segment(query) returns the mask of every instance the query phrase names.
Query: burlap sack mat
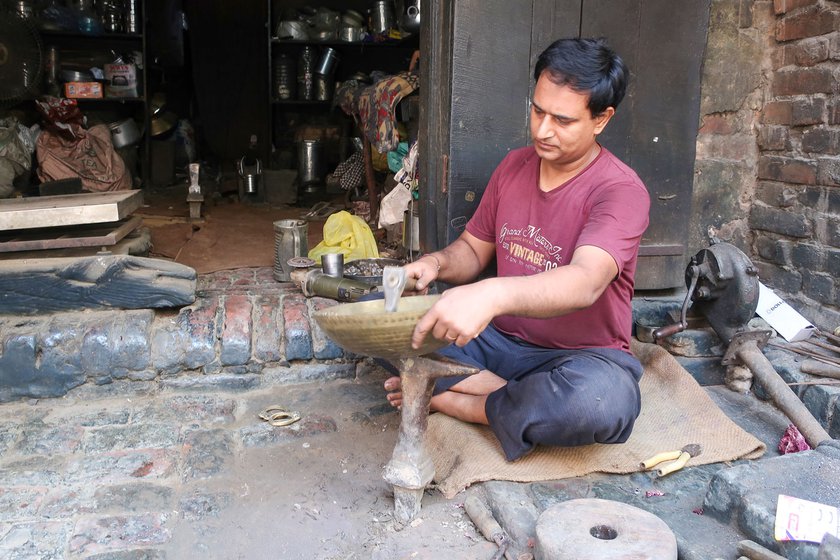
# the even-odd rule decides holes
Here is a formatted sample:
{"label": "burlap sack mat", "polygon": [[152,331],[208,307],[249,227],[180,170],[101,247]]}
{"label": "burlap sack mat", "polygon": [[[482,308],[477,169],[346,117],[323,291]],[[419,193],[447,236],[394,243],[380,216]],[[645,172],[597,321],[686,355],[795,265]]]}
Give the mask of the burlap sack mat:
{"label": "burlap sack mat", "polygon": [[525,482],[562,479],[597,472],[622,474],[639,471],[641,462],[659,452],[679,449],[693,442],[702,446],[702,453],[689,461],[688,466],[760,457],[765,452],[765,444],[739,427],[722,412],[690,374],[663,347],[634,340],[631,350],[646,368],[641,382],[642,410],[627,443],[614,445],[596,444],[574,448],[540,447],[529,455],[515,462],[507,462],[497,440],[488,427],[464,423],[442,414],[430,415],[425,445],[435,465],[437,486],[448,499],[475,482],[497,480]]}

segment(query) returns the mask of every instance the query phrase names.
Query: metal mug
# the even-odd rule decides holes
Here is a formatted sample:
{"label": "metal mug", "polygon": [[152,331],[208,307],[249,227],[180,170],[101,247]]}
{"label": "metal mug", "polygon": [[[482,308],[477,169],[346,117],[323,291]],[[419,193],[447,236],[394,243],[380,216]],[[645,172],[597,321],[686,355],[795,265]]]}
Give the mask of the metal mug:
{"label": "metal mug", "polygon": [[343,278],[343,273],[344,257],[343,253],[326,253],[321,256],[322,271],[329,276],[337,278]]}
{"label": "metal mug", "polygon": [[278,282],[291,282],[291,274],[293,267],[288,264],[289,260],[295,257],[304,257],[308,255],[308,224],[306,220],[287,219],[274,222],[275,240],[275,254],[274,277]]}

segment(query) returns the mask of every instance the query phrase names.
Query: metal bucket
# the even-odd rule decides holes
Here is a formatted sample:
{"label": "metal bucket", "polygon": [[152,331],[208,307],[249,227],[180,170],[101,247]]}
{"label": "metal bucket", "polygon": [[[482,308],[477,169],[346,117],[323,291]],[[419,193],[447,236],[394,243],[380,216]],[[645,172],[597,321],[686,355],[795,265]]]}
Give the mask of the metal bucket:
{"label": "metal bucket", "polygon": [[275,240],[275,261],[273,275],[276,280],[282,282],[291,282],[291,274],[293,267],[288,264],[289,259],[296,257],[308,256],[308,223],[304,220],[287,219],[274,222]]}
{"label": "metal bucket", "polygon": [[259,194],[259,187],[260,179],[262,174],[261,161],[257,159],[249,162],[248,157],[244,156],[238,161],[238,170],[242,186],[242,192],[246,194]]}
{"label": "metal bucket", "polygon": [[298,145],[299,183],[304,186],[308,184],[318,184],[323,182],[322,144],[320,140],[301,140]]}

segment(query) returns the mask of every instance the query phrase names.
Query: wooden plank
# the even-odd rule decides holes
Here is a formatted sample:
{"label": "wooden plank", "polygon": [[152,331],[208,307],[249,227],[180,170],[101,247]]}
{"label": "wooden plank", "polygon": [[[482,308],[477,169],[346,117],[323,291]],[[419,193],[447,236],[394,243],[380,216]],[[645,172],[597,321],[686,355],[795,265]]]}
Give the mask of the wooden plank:
{"label": "wooden plank", "polygon": [[194,268],[164,260],[124,255],[101,255],[80,258],[26,259],[0,262],[0,314],[26,315],[87,309],[114,308],[130,309],[175,307],[195,302],[196,273]]}
{"label": "wooden plank", "polygon": [[8,199],[0,200],[0,231],[114,222],[124,219],[143,204],[142,190],[129,190],[92,193]]}
{"label": "wooden plank", "polygon": [[104,248],[111,255],[123,255],[148,256],[148,250],[151,245],[151,237],[150,230],[145,227],[139,227],[122,239],[113,245],[108,246],[76,247],[56,249],[46,249],[35,251],[28,251],[0,253],[0,261],[18,261],[28,259],[67,258],[91,257],[100,254]]}
{"label": "wooden plank", "polygon": [[112,246],[142,224],[143,218],[139,216],[133,216],[125,220],[115,223],[92,226],[88,225],[80,226],[70,226],[66,228],[41,228],[34,230],[15,230],[15,233],[0,234],[0,253],[37,250],[56,249],[76,247],[89,247]]}

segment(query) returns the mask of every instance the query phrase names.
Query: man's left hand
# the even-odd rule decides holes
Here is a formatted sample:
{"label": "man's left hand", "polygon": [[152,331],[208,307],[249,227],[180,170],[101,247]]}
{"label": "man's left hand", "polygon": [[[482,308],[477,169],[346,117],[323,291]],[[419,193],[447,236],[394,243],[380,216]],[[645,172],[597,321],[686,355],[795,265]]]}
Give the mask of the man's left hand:
{"label": "man's left hand", "polygon": [[483,281],[473,284],[456,287],[445,291],[440,298],[418,322],[412,336],[412,348],[419,348],[426,336],[430,335],[462,347],[478,336],[495,316],[494,295],[489,284]]}

